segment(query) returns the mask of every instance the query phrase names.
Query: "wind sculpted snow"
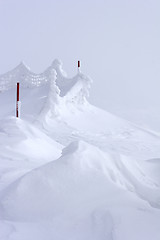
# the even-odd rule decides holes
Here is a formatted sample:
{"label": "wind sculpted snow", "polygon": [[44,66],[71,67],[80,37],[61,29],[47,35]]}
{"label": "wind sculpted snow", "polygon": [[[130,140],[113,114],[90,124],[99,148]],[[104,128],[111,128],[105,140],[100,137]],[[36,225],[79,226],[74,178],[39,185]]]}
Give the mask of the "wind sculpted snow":
{"label": "wind sculpted snow", "polygon": [[[160,240],[160,180],[159,176],[160,164],[160,136],[146,129],[141,128],[125,120],[90,105],[88,101],[90,87],[92,80],[80,72],[73,78],[68,78],[63,70],[61,61],[55,60],[49,68],[41,74],[32,73],[22,62],[18,67],[6,74],[0,76],[0,85],[1,89],[0,100],[3,104],[0,115],[0,222],[0,239],[7,240],[67,240],[71,239],[78,240],[143,240]],[[18,79],[20,83],[21,119],[17,119],[13,116],[15,111],[15,83]]]}

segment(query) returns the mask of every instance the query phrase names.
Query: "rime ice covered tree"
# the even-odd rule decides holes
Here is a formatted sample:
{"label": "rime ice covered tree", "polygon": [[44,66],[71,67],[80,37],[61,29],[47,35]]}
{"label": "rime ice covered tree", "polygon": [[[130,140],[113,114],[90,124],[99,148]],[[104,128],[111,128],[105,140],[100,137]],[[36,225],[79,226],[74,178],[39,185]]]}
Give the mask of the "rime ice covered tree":
{"label": "rime ice covered tree", "polygon": [[49,85],[50,85],[48,97],[47,102],[48,107],[49,111],[51,114],[52,115],[56,115],[58,114],[58,110],[57,105],[59,102],[60,94],[60,90],[56,84],[57,74],[55,70],[53,68],[50,73],[49,80]]}

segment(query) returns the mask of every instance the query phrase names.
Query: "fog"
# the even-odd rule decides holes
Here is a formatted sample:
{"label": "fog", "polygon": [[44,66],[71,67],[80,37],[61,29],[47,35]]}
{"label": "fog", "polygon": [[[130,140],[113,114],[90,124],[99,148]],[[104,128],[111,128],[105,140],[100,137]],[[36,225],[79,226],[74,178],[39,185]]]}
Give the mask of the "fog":
{"label": "fog", "polygon": [[63,66],[70,77],[77,73],[77,60],[81,60],[81,67],[82,71],[90,76],[94,81],[91,91],[90,102],[98,106],[107,110],[118,107],[134,108],[158,106],[160,101],[160,38],[160,1],[151,0],[125,0],[83,0],[79,1],[73,0],[0,0],[0,75],[12,69],[22,60],[35,72],[39,73],[46,69],[55,58],[59,58],[63,61]]}

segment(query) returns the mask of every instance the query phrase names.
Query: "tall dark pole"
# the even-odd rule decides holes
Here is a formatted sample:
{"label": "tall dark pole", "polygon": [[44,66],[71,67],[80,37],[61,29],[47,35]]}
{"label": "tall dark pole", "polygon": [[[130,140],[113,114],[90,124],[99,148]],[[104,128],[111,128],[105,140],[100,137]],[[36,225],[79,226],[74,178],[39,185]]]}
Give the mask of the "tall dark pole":
{"label": "tall dark pole", "polygon": [[18,107],[19,103],[18,105],[19,101],[19,82],[17,82],[17,95],[16,108],[16,116],[18,119],[19,115],[19,111]]}
{"label": "tall dark pole", "polygon": [[78,60],[78,73],[80,73],[80,60]]}

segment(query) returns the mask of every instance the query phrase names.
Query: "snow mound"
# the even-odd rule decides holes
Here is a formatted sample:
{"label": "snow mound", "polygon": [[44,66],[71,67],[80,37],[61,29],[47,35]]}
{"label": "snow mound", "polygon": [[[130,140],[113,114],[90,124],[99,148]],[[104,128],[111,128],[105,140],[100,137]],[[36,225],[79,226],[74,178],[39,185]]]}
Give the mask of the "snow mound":
{"label": "snow mound", "polygon": [[112,206],[117,206],[123,208],[134,205],[139,206],[148,206],[149,208],[148,202],[156,207],[160,207],[160,195],[158,191],[159,188],[155,186],[151,179],[144,177],[141,169],[137,170],[136,164],[131,161],[125,167],[125,158],[116,155],[111,153],[105,153],[95,147],[84,142],[80,141],[81,142],[74,142],[64,149],[62,155],[58,160],[51,162],[46,165],[32,171],[20,178],[7,189],[6,189],[3,197],[1,200],[3,211],[3,218],[8,220],[23,221],[35,221],[52,220],[57,217],[63,216],[62,221],[64,220],[67,215],[79,216],[89,214],[91,215],[94,210],[105,206],[105,209],[111,210]]}
{"label": "snow mound", "polygon": [[46,135],[33,125],[25,121],[18,118],[12,117],[11,118],[7,118],[0,121],[0,157],[1,159],[10,158],[18,160],[26,160],[31,161],[36,160],[45,162],[44,161],[45,159],[49,160],[50,159],[57,158],[61,153],[62,146]]}

